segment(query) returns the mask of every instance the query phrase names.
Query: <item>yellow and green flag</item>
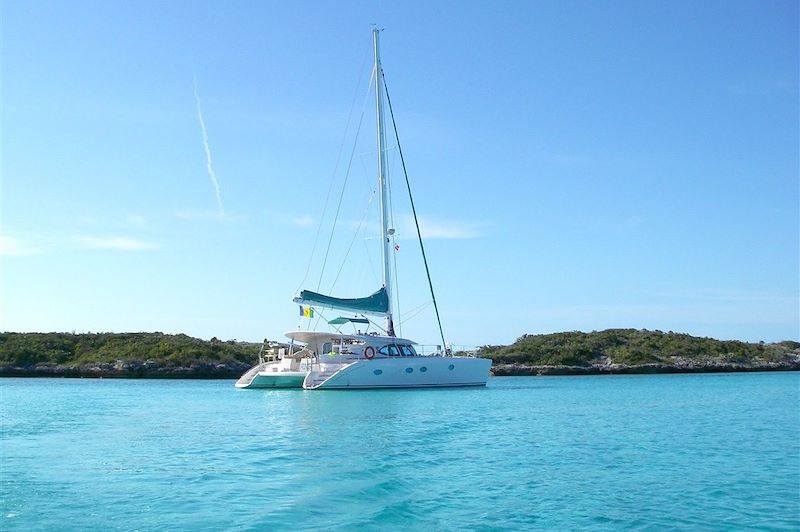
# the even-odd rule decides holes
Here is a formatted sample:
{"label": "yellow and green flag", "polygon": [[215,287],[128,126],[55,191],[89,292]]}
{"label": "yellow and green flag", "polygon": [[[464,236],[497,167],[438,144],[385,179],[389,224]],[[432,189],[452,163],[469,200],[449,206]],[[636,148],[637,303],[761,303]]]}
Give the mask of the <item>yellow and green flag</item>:
{"label": "yellow and green flag", "polygon": [[300,316],[308,318],[313,318],[314,316],[314,309],[308,306],[302,306],[301,304],[300,309]]}

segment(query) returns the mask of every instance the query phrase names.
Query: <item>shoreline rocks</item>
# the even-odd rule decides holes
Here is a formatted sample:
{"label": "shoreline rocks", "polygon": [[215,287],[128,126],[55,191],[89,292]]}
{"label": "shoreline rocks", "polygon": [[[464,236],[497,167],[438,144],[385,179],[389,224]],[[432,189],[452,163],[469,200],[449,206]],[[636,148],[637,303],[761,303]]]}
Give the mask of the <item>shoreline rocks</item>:
{"label": "shoreline rocks", "polygon": [[[196,364],[186,367],[162,367],[153,361],[135,362],[124,362],[119,360],[114,362],[94,363],[81,366],[68,366],[46,363],[41,363],[28,367],[0,366],[0,377],[49,377],[72,378],[133,378],[156,379],[237,379],[252,366],[241,363],[210,363]],[[681,361],[675,364],[645,364],[632,366],[606,363],[588,366],[570,366],[564,365],[552,366],[517,364],[493,364],[491,371],[492,376],[558,376],[581,375],[649,374],[708,373],[737,372],[786,371],[800,371],[800,355],[780,362],[729,363]]]}
{"label": "shoreline rocks", "polygon": [[76,378],[134,378],[157,379],[237,379],[252,366],[240,363],[210,363],[196,364],[186,367],[162,367],[152,361],[138,362],[127,362],[117,361],[113,363],[96,363],[79,366],[68,366],[45,363],[25,367],[9,366],[0,366],[0,377],[53,377]]}
{"label": "shoreline rocks", "polygon": [[682,361],[673,364],[655,363],[637,365],[603,364],[584,366],[551,366],[516,364],[493,364],[492,369],[493,376],[545,376],[568,375],[603,375],[626,374],[667,374],[700,373],[747,372],[780,371],[800,371],[800,356],[795,356],[786,360],[778,362],[767,361],[752,363],[729,363]]}

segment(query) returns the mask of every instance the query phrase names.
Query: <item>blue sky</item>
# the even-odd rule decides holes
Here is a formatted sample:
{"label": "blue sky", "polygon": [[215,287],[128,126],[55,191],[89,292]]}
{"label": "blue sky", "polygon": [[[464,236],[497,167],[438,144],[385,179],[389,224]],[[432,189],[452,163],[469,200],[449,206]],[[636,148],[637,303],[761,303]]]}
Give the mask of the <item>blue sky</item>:
{"label": "blue sky", "polygon": [[[356,230],[374,187],[374,118],[368,101],[359,138],[354,140],[369,77],[372,22],[382,27],[383,62],[423,230],[447,340],[459,346],[510,342],[522,334],[624,327],[670,330],[727,339],[774,341],[799,338],[798,5],[795,1],[306,2],[7,2],[2,3],[1,331],[158,331],[257,341],[303,325],[292,299],[300,285],[344,297],[365,295],[377,288],[375,238]],[[389,153],[399,244],[398,265],[404,336],[436,344],[436,328],[402,193],[397,150]],[[354,157],[327,267],[320,278],[322,258],[351,151]],[[222,208],[208,168],[203,126]],[[323,216],[326,194],[332,183],[332,204]]]}

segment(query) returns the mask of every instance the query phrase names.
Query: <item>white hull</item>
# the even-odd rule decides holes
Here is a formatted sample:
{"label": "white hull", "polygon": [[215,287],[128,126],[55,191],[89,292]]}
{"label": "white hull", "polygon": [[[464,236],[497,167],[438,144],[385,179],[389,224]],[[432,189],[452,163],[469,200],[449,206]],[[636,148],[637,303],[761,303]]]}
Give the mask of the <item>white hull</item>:
{"label": "white hull", "polygon": [[491,363],[489,359],[466,357],[443,357],[419,356],[417,357],[377,358],[370,360],[361,359],[347,364],[317,364],[305,379],[303,387],[307,389],[349,389],[372,388],[408,388],[486,386]]}

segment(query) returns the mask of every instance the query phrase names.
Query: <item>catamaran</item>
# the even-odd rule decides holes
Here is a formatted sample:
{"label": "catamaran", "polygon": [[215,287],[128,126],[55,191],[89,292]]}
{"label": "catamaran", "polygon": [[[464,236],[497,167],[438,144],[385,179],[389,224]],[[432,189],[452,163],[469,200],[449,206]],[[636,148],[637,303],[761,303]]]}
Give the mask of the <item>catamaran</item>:
{"label": "catamaran", "polygon": [[[259,382],[268,386],[271,381],[259,379],[281,372],[281,363],[288,369],[293,362],[283,363],[287,359],[296,363],[298,371],[305,371],[301,384],[304,389],[315,390],[338,389],[486,386],[491,364],[489,359],[466,356],[453,356],[445,343],[441,323],[407,174],[406,181],[410,202],[442,343],[436,351],[426,354],[417,351],[415,342],[395,335],[393,312],[393,279],[390,261],[394,230],[390,225],[389,185],[387,176],[384,97],[394,123],[394,118],[380,59],[379,30],[373,29],[375,97],[377,121],[378,182],[381,215],[383,274],[383,285],[369,296],[360,298],[340,298],[304,289],[294,299],[309,316],[317,309],[336,309],[351,314],[327,321],[336,329],[331,332],[309,331],[292,331],[285,334],[292,341],[289,354],[281,360],[254,367],[237,382],[238,387],[259,387]],[[346,324],[354,328],[352,335],[340,332]],[[397,147],[405,174],[405,161],[397,138]],[[368,316],[383,318],[385,326],[378,325]],[[383,330],[368,332],[372,324]]]}

